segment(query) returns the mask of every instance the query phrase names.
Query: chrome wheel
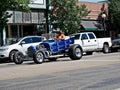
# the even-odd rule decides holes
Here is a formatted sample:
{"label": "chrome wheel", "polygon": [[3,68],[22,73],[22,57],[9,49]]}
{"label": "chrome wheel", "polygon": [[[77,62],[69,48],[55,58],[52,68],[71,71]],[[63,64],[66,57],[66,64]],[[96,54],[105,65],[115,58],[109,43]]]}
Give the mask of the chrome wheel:
{"label": "chrome wheel", "polygon": [[82,53],[80,48],[76,48],[75,53],[75,54],[77,57],[81,57],[82,56],[81,52]]}
{"label": "chrome wheel", "polygon": [[38,53],[37,53],[36,57],[37,61],[42,62],[43,62],[44,57],[42,53],[40,52]]}
{"label": "chrome wheel", "polygon": [[38,51],[34,54],[33,59],[36,64],[41,64],[44,60],[44,54],[40,51]]}

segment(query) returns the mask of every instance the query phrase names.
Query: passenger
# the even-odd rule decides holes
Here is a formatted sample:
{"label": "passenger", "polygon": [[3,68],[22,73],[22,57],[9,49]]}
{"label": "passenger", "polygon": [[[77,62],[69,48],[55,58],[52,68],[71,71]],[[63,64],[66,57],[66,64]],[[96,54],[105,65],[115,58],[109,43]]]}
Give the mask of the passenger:
{"label": "passenger", "polygon": [[65,35],[61,32],[63,31],[59,31],[57,34],[57,40],[65,40]]}

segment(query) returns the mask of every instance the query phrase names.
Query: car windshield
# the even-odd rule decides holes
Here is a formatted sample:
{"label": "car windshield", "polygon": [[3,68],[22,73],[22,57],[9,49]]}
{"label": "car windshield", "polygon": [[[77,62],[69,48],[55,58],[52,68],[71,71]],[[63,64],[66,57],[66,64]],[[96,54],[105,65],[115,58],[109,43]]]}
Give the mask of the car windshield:
{"label": "car windshield", "polygon": [[9,40],[8,39],[6,45],[11,45],[16,43],[20,41],[21,38],[13,38]]}

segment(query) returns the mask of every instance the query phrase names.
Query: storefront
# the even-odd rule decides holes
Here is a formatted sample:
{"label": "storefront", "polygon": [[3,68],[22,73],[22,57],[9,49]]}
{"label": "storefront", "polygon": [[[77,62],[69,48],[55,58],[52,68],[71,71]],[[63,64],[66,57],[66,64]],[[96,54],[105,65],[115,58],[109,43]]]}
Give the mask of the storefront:
{"label": "storefront", "polygon": [[82,20],[81,23],[81,31],[84,32],[93,32],[97,35],[96,36],[100,38],[100,37],[104,37],[104,31],[105,33],[102,21],[94,20]]}
{"label": "storefront", "polygon": [[30,4],[29,5],[31,9],[31,12],[24,12],[16,10],[9,10],[8,12],[13,15],[9,18],[8,17],[8,21],[9,19],[7,27],[5,27],[5,29],[3,31],[3,41],[4,43],[2,44],[5,44],[6,40],[10,38],[23,37],[29,35],[41,35],[41,34],[46,32],[46,0],[37,0],[35,1]]}
{"label": "storefront", "polygon": [[18,37],[24,37],[22,36],[37,34],[37,32],[42,31],[40,32],[45,31],[45,22],[46,24],[45,17],[45,11],[43,10],[33,10],[29,13],[17,11],[10,11],[8,12],[12,14],[12,17],[9,19],[8,26],[6,29],[6,33],[8,34],[6,34],[8,38],[13,38],[17,36]]}

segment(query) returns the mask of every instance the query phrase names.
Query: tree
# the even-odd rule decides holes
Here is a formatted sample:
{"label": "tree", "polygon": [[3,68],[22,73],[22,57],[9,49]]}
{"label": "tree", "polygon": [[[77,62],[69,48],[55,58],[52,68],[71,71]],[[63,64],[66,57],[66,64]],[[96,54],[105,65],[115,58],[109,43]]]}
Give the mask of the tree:
{"label": "tree", "polygon": [[[8,13],[7,10],[12,9],[16,9],[24,11],[29,11],[29,8],[28,4],[29,4],[31,0],[0,0],[0,38],[4,37],[2,36],[3,28],[7,25],[8,19],[10,16],[11,18],[11,14]],[[1,43],[3,42],[1,41],[0,41]]]}
{"label": "tree", "polygon": [[70,34],[77,32],[78,32],[79,29],[80,31],[81,19],[86,16],[91,12],[85,7],[87,6],[83,5],[78,6],[77,4],[78,0],[51,0],[50,5],[52,9],[50,11],[50,20],[53,26],[53,29],[57,29],[58,28],[63,31],[66,32],[68,32]]}
{"label": "tree", "polygon": [[120,7],[119,9],[120,5],[120,0],[108,0],[109,9],[109,13],[112,25],[113,25],[113,29],[114,27],[120,34],[120,28],[119,30],[120,26]]}

